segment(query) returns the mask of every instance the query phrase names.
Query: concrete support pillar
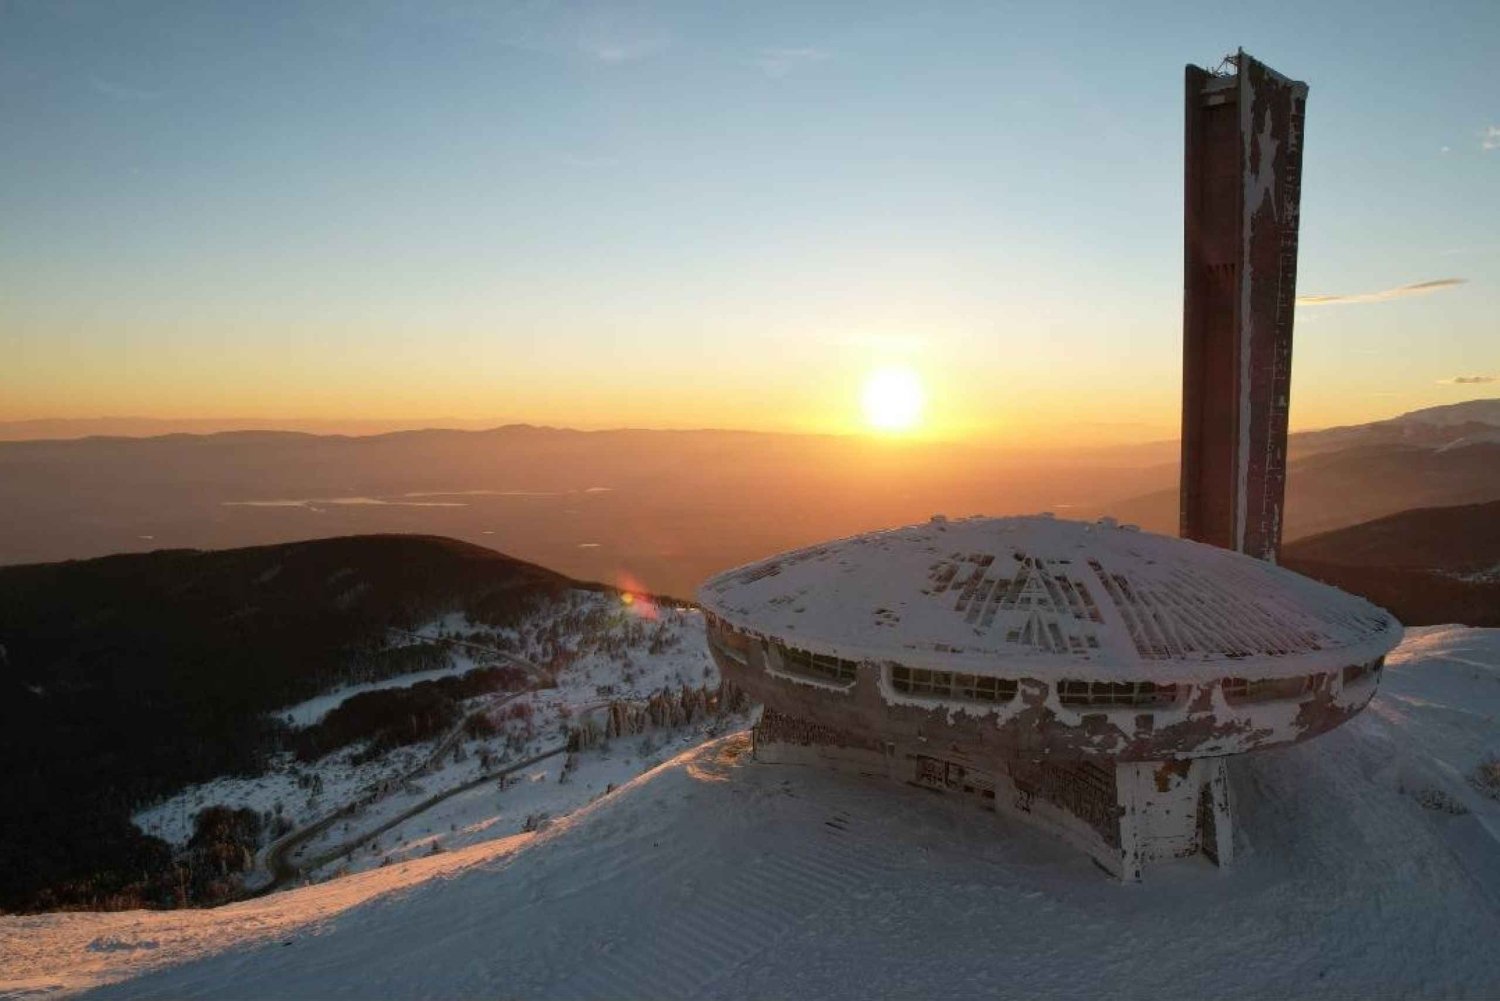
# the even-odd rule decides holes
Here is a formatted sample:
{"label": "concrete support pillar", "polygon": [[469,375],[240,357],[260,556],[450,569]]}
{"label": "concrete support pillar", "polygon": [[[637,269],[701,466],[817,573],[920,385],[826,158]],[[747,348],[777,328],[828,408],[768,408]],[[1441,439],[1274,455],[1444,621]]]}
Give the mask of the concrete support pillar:
{"label": "concrete support pillar", "polygon": [[1119,842],[1118,876],[1124,882],[1137,882],[1141,880],[1145,859],[1144,829],[1146,825],[1142,813],[1147,807],[1142,786],[1141,765],[1132,763],[1116,765],[1116,788],[1120,809],[1118,838]]}
{"label": "concrete support pillar", "polygon": [[1201,851],[1220,866],[1229,866],[1234,860],[1232,799],[1228,779],[1227,758],[1220,757],[1200,760],[1194,763],[1203,767],[1207,773],[1202,789],[1202,811],[1199,822]]}
{"label": "concrete support pillar", "polygon": [[1205,758],[1196,760],[1121,763],[1116,765],[1116,789],[1120,808],[1119,831],[1121,878],[1128,881],[1138,880],[1145,864],[1202,853],[1222,866],[1233,861],[1233,823],[1225,758]]}

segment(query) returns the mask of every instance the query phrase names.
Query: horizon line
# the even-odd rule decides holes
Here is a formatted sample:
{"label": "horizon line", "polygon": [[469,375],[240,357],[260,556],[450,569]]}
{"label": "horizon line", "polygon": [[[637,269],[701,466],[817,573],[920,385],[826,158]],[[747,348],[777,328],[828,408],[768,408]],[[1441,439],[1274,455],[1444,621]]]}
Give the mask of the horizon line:
{"label": "horizon line", "polygon": [[[196,437],[254,433],[298,435],[316,437],[371,438],[389,435],[443,431],[474,434],[521,429],[581,434],[637,433],[692,434],[708,433],[788,437],[856,439],[893,443],[979,447],[985,446],[1027,451],[1130,446],[1157,446],[1180,442],[1180,436],[1169,434],[1096,444],[1081,441],[1070,445],[1030,445],[990,435],[976,435],[968,438],[860,431],[760,429],[702,425],[676,427],[670,426],[614,425],[594,427],[512,420],[492,424],[483,418],[436,417],[411,419],[358,417],[342,418],[155,417],[138,415],[105,415],[82,417],[41,417],[0,419],[0,443],[47,441],[76,441],[105,438],[140,440],[177,436]],[[106,424],[224,425],[212,431],[164,430],[141,433],[101,431],[80,434],[37,437],[11,437],[5,432],[30,427]],[[1485,401],[1500,401],[1500,394],[1407,410],[1390,416],[1352,424],[1308,425],[1290,429],[1289,434],[1334,431],[1392,420],[1410,414]],[[333,426],[384,425],[382,430],[352,431],[321,431],[305,429],[322,425]],[[1090,422],[1089,427],[1122,429],[1131,425],[1127,422],[1117,425]]]}

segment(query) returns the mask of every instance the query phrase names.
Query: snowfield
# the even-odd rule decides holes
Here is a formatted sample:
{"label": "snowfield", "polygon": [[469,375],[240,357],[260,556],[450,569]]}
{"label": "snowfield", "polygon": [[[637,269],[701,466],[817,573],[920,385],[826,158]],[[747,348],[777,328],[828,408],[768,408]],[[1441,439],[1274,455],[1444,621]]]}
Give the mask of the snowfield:
{"label": "snowfield", "polygon": [[1239,818],[1239,862],[1225,871],[1195,859],[1154,867],[1141,885],[1117,884],[1081,856],[1028,827],[924,790],[813,769],[755,763],[744,731],[704,739],[607,794],[607,784],[648,763],[633,736],[581,755],[569,783],[522,777],[537,788],[569,789],[586,804],[537,831],[504,836],[515,814],[543,809],[543,797],[509,806],[499,790],[416,822],[474,843],[402,861],[210,911],[67,913],[0,918],[0,991],[24,997],[89,991],[96,997],[752,997],[785,996],[1246,997],[1493,996],[1500,987],[1500,793],[1487,783],[1487,762],[1500,753],[1500,630],[1435,627],[1408,631],[1369,710],[1344,727],[1309,743],[1238,758],[1230,767]]}

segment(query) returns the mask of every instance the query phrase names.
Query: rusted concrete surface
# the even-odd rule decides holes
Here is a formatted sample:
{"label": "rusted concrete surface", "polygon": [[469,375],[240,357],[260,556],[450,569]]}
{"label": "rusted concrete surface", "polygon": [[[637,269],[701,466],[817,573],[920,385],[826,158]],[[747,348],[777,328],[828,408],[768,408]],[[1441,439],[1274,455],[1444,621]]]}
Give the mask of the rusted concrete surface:
{"label": "rusted concrete surface", "polygon": [[1190,65],[1186,72],[1185,161],[1185,264],[1181,535],[1273,561],[1280,546],[1285,477],[1306,85],[1286,78],[1240,51],[1235,74],[1217,75]]}
{"label": "rusted concrete surface", "polygon": [[886,778],[952,795],[976,808],[1019,819],[1086,852],[1106,871],[1126,881],[1139,880],[1146,864],[1200,853],[1225,863],[1233,857],[1233,820],[1223,757],[1164,762],[1040,761],[991,755],[973,756],[959,746],[933,741],[873,741],[766,708],[755,732],[755,758],[769,763],[817,766]]}

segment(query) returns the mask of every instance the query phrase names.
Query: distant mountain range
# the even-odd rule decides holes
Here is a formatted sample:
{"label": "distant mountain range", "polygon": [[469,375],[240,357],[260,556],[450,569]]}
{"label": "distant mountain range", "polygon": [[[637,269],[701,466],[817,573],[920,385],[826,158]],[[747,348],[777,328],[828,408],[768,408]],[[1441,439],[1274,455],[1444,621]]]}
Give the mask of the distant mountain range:
{"label": "distant mountain range", "polygon": [[629,576],[655,591],[689,596],[708,574],[794,545],[949,514],[1037,512],[1094,515],[1113,497],[1143,492],[1162,482],[1161,463],[1141,464],[1105,453],[1044,455],[971,446],[843,436],[704,431],[579,431],[514,425],[486,431],[432,430],[349,437],[274,431],[0,443],[0,564],[58,560],[165,547],[215,549],[342,535],[394,532],[443,535],[509,552],[576,577],[614,581]]}
{"label": "distant mountain range", "polygon": [[[1091,518],[1106,514],[1170,535],[1178,530],[1176,447],[1168,441],[1129,447],[1042,451],[857,437],[713,431],[579,431],[518,425],[481,431],[427,430],[352,437],[276,431],[0,443],[0,565],[166,548],[220,549],[334,536],[396,532],[439,535],[505,551],[577,578],[623,582],[687,598],[709,574],[785,549],[864,531],[927,520],[931,515],[1056,513],[1060,517]],[[1366,425],[1292,435],[1285,534],[1288,541],[1413,509],[1500,500],[1500,398],[1423,410]]]}
{"label": "distant mountain range", "polygon": [[1305,455],[1313,452],[1361,446],[1405,444],[1433,447],[1443,447],[1475,439],[1490,441],[1500,436],[1500,398],[1476,400],[1412,411],[1389,419],[1365,424],[1302,432],[1289,436],[1293,455]]}
{"label": "distant mountain range", "polygon": [[272,420],[244,418],[159,418],[125,416],[90,418],[52,418],[0,421],[0,441],[75,439],[87,437],[142,437],[181,434],[209,435],[252,428],[270,431],[289,431],[328,435],[371,435],[403,430],[434,428],[480,429],[495,426],[496,422],[449,418],[435,418],[423,420],[339,419],[306,419]]}
{"label": "distant mountain range", "polygon": [[[1411,412],[1392,419],[1364,425],[1300,433],[1290,436],[1284,536],[1288,541],[1416,508],[1467,504],[1500,499],[1500,399],[1487,399]],[[1178,494],[1174,467],[1169,486],[1110,505],[1113,515],[1153,531],[1176,535],[1178,527]]]}

